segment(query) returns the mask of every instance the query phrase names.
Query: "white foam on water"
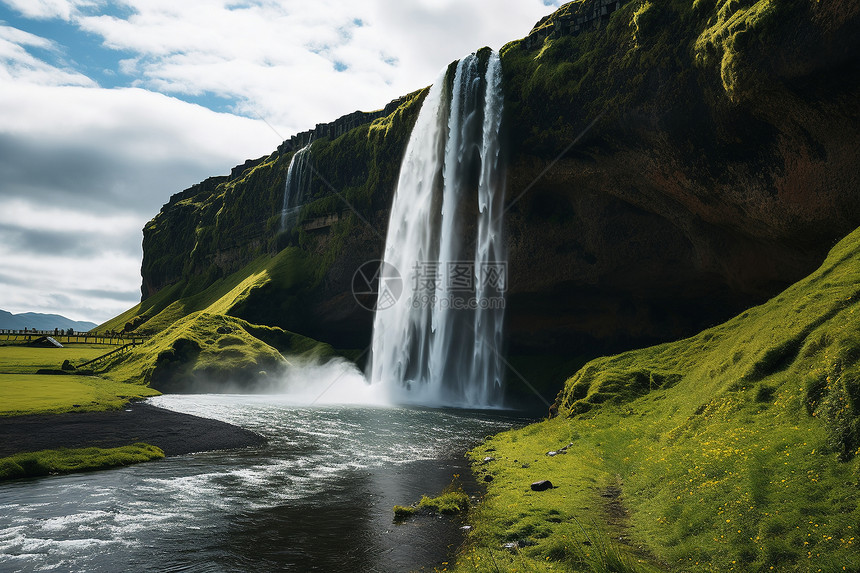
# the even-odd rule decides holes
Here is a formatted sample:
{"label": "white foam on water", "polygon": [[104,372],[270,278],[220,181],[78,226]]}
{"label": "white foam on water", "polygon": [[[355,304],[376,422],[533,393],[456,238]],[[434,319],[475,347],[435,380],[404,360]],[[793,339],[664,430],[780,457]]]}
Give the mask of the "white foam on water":
{"label": "white foam on water", "polygon": [[282,382],[283,396],[296,405],[344,405],[387,406],[391,403],[387,395],[380,387],[371,385],[354,363],[341,358],[336,358],[323,362],[298,358],[288,358],[292,366],[285,373]]}

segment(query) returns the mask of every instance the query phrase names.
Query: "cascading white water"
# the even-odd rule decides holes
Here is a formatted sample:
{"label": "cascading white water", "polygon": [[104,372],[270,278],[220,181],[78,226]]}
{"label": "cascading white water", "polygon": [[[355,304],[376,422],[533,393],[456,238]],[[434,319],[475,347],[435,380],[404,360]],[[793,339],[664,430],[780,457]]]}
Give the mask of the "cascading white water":
{"label": "cascading white water", "polygon": [[289,164],[285,184],[281,217],[281,230],[285,230],[291,226],[298,211],[301,206],[304,194],[310,181],[310,171],[307,167],[312,142],[294,153]]}
{"label": "cascading white water", "polygon": [[480,407],[500,405],[503,373],[501,355],[505,255],[502,233],[502,214],[504,179],[500,164],[500,127],[503,102],[500,61],[496,51],[484,58],[474,53],[458,62],[452,80],[445,69],[433,84],[421,108],[403,160],[389,220],[384,261],[410,279],[411,287],[392,307],[376,311],[369,371],[371,382],[389,388],[395,400],[428,404]]}
{"label": "cascading white water", "polygon": [[[479,212],[475,256],[475,268],[489,273],[491,269],[501,270],[490,265],[499,262],[506,262],[507,258],[503,234],[504,192],[505,188],[504,173],[500,164],[501,143],[500,134],[503,104],[501,64],[497,54],[488,61],[481,152],[481,169],[478,190],[478,206]],[[504,368],[501,352],[502,348],[504,308],[492,308],[479,305],[474,318],[474,344],[472,356],[473,375],[471,379],[483,382],[470,388],[474,394],[471,399],[480,403],[493,403],[499,399],[497,389],[502,387]],[[490,302],[499,291],[504,292],[508,286],[503,282],[494,286],[490,276],[483,276],[476,286],[476,300]],[[504,277],[496,276],[496,280],[507,281],[506,271]]]}

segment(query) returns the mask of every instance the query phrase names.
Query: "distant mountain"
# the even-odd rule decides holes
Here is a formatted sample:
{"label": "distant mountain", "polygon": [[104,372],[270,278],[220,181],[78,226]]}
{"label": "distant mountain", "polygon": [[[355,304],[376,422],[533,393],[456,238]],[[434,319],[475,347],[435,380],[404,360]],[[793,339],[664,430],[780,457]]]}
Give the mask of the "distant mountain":
{"label": "distant mountain", "polygon": [[75,321],[56,314],[27,313],[15,314],[6,311],[0,310],[0,329],[5,329],[20,330],[25,328],[41,330],[66,329],[72,328],[76,331],[83,332],[89,331],[97,326],[95,323],[84,321]]}

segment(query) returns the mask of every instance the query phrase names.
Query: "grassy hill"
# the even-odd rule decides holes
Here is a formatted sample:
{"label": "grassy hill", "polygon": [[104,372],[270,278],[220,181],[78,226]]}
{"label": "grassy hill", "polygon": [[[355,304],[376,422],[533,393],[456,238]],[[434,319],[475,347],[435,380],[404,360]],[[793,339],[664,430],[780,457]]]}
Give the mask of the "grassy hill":
{"label": "grassy hill", "polygon": [[[555,418],[493,437],[472,452],[478,477],[488,481],[488,492],[476,515],[469,548],[458,561],[457,571],[632,570],[656,568],[678,571],[859,571],[860,431],[860,233],[859,229],[837,244],[819,270],[769,301],[721,325],[684,340],[594,360],[569,379],[554,406]],[[530,491],[530,482],[549,478],[556,488],[540,492]]]}
{"label": "grassy hill", "polygon": [[[259,382],[263,384],[289,365],[284,356],[304,355],[324,358],[335,354],[330,346],[276,327],[257,325],[237,317],[273,286],[277,286],[281,304],[290,305],[291,294],[307,288],[309,272],[303,253],[296,248],[286,248],[274,257],[262,255],[234,274],[217,280],[198,293],[198,285],[181,282],[163,290],[97,329],[131,330],[151,336],[146,343],[111,361],[106,362],[99,373],[106,378],[123,382],[148,383],[161,390],[216,389],[217,384],[230,384],[235,387],[244,387]],[[279,300],[270,300],[271,308],[278,308]]]}

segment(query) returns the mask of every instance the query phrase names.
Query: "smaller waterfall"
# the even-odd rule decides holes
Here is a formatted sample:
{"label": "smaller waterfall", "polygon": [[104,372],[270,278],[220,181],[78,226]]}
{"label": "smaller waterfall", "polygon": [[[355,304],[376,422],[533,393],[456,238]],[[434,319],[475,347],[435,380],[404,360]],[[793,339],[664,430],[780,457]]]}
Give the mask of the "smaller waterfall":
{"label": "smaller waterfall", "polygon": [[281,217],[281,230],[286,230],[294,225],[298,212],[302,205],[305,193],[310,183],[312,173],[308,166],[312,142],[293,153],[288,169],[285,184]]}

